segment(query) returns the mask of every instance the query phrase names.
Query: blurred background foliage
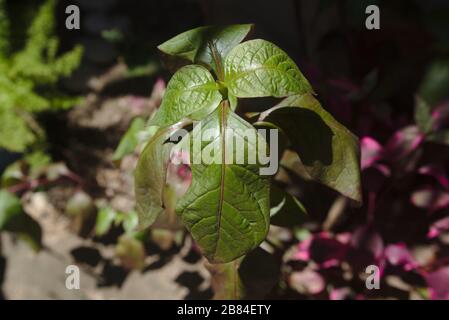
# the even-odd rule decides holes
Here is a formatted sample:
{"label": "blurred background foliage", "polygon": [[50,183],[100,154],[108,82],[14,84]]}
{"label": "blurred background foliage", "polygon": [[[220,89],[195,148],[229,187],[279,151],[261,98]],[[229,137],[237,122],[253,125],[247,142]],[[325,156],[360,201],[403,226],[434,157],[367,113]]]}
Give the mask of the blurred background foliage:
{"label": "blurred background foliage", "polygon": [[[75,298],[90,299],[113,298],[198,298],[227,297],[227,281],[240,281],[246,296],[255,298],[344,299],[394,298],[399,299],[449,299],[449,43],[449,4],[445,1],[285,0],[281,1],[197,0],[174,1],[0,0],[0,169],[2,173],[0,199],[0,284],[5,298]],[[173,208],[177,198],[188,187],[191,177],[189,167],[170,166],[165,203],[168,212],[149,230],[137,230],[133,191],[133,172],[139,150],[153,133],[145,124],[159,105],[173,66],[157,53],[156,46],[176,34],[201,24],[256,23],[251,37],[271,40],[289,53],[312,84],[321,102],[332,115],[360,137],[364,204],[361,208],[325,187],[304,179],[297,159],[287,152],[282,157],[282,167],[275,180],[272,195],[273,226],[265,243],[240,262],[239,279],[230,279],[228,266],[205,265],[196,246],[180,226]],[[64,270],[69,263],[81,266],[84,287],[78,292],[63,289]],[[81,30],[65,29],[65,7],[73,2],[81,9]],[[376,3],[381,9],[381,30],[365,29],[365,7]],[[380,290],[367,290],[365,267],[376,264],[380,271]],[[262,111],[277,101],[244,99],[239,112]]]}

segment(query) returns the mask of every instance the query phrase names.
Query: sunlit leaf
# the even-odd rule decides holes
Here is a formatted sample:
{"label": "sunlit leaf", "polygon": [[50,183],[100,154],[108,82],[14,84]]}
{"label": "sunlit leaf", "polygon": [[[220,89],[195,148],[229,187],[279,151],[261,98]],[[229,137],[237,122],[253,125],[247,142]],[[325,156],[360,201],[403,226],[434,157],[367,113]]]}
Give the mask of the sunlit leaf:
{"label": "sunlit leaf", "polygon": [[145,119],[138,117],[133,120],[129,128],[125,134],[121,139],[119,144],[112,157],[113,160],[118,160],[122,158],[126,155],[134,152],[139,142],[139,132],[144,129],[145,125]]}
{"label": "sunlit leaf", "polygon": [[0,231],[4,230],[16,233],[20,236],[20,238],[29,244],[33,250],[37,250],[41,248],[42,234],[41,228],[35,220],[24,212],[19,198],[12,194],[4,190],[0,190]]}
{"label": "sunlit leaf", "polygon": [[274,96],[272,97],[283,97],[296,94],[308,93],[313,91],[308,81],[302,74],[292,59],[283,51],[275,45],[265,40],[258,39],[245,42],[235,47],[227,56],[225,62],[225,82],[230,93],[235,96],[240,98]]}
{"label": "sunlit leaf", "polygon": [[110,229],[116,217],[117,213],[116,211],[109,207],[105,207],[100,209],[97,215],[95,227],[95,232],[97,236],[102,236],[106,234]]}
{"label": "sunlit leaf", "polygon": [[128,269],[135,269],[140,270],[144,267],[145,251],[142,242],[134,238],[127,235],[122,235],[119,239],[115,250],[116,256],[120,259],[123,266]]}
{"label": "sunlit leaf", "polygon": [[[193,150],[191,155],[192,183],[186,194],[179,202],[177,206],[177,211],[182,217],[184,223],[210,262],[217,263],[223,263],[231,261],[243,255],[252,249],[256,248],[265,237],[268,231],[269,221],[269,185],[266,177],[259,175],[260,163],[250,164],[247,158],[242,164],[226,160],[230,156],[234,157],[236,153],[236,148],[231,149],[231,142],[234,138],[225,135],[226,129],[241,130],[248,130],[255,134],[239,145],[245,149],[245,154],[257,154],[258,143],[265,149],[265,142],[251,125],[232,112],[226,104],[221,104],[219,108],[200,123],[202,127],[195,127],[191,135],[187,137],[188,141],[201,141],[201,154],[211,155],[217,162],[209,164],[205,163],[203,158],[195,162],[195,155],[198,155],[198,151]],[[200,136],[205,130],[209,130],[212,135],[208,141],[202,141]]]}
{"label": "sunlit leaf", "polygon": [[168,83],[162,103],[154,118],[150,120],[149,125],[164,127],[175,123],[185,118],[189,118],[193,120],[199,120],[215,109],[218,105],[222,98],[217,85],[213,77],[207,69],[198,65],[189,65],[178,70]]}
{"label": "sunlit leaf", "polygon": [[157,47],[158,49],[167,54],[177,56],[198,64],[204,63],[216,70],[218,69],[214,60],[219,59],[220,63],[230,50],[244,39],[249,32],[252,26],[251,24],[239,24],[241,25],[219,26],[209,26],[199,27],[182,33],[172,38]]}
{"label": "sunlit leaf", "polygon": [[135,172],[135,186],[136,206],[139,219],[139,226],[143,228],[147,227],[154,223],[157,218],[164,210],[163,203],[163,192],[166,181],[166,175],[168,162],[172,145],[171,143],[164,143],[175,131],[182,127],[182,122],[165,129],[160,129],[150,140],[145,147],[140,156]]}

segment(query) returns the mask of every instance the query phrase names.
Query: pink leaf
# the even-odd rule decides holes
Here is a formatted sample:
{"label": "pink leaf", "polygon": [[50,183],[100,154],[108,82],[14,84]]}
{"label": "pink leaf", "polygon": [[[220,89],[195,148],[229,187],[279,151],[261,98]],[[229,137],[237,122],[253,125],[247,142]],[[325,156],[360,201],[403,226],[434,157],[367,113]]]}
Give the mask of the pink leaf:
{"label": "pink leaf", "polygon": [[382,147],[377,141],[370,137],[363,137],[360,142],[361,146],[361,164],[362,170],[371,166],[377,161],[379,160],[382,152]]}
{"label": "pink leaf", "polygon": [[433,121],[432,128],[435,131],[440,129],[445,126],[449,124],[449,101],[446,101],[441,104],[435,107],[432,112],[431,116]]}
{"label": "pink leaf", "polygon": [[449,231],[449,217],[445,217],[445,218],[439,220],[433,223],[430,227],[428,234],[427,233],[428,238],[434,238],[438,236],[441,232]]}
{"label": "pink leaf", "polygon": [[396,244],[391,244],[387,246],[384,253],[385,257],[390,264],[396,266],[403,266],[405,271],[409,271],[414,269],[418,267],[418,263],[417,262],[408,249],[405,244],[401,243]]}
{"label": "pink leaf", "polygon": [[425,275],[425,278],[429,287],[430,295],[431,299],[438,300],[449,300],[449,267],[443,267],[434,272],[429,273]]}
{"label": "pink leaf", "polygon": [[388,142],[385,148],[384,157],[392,162],[400,160],[404,158],[419,147],[419,146],[424,139],[424,135],[422,134],[417,126],[412,125],[401,129],[394,134],[392,138]]}
{"label": "pink leaf", "polygon": [[427,165],[429,166],[424,166],[420,168],[419,168],[418,172],[423,175],[426,175],[434,178],[445,188],[449,190],[449,181],[447,177],[445,168],[443,166],[439,165]]}
{"label": "pink leaf", "polygon": [[427,209],[432,212],[445,208],[449,206],[449,192],[444,191],[427,187],[427,188],[420,190],[414,192],[411,197],[411,201],[417,208]]}
{"label": "pink leaf", "polygon": [[290,275],[289,280],[289,285],[293,288],[299,292],[303,294],[310,294],[314,295],[319,293],[323,291],[325,287],[325,282],[320,274],[312,270],[307,269],[299,272],[294,272]]}

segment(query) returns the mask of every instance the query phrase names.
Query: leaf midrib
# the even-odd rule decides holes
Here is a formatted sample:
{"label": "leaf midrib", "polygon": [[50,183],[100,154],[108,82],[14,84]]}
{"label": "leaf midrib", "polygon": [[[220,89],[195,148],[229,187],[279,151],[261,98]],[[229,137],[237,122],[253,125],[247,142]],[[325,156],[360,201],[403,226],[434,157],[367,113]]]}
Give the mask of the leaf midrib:
{"label": "leaf midrib", "polygon": [[218,208],[217,217],[217,222],[216,226],[217,230],[217,239],[214,252],[214,259],[215,257],[219,244],[221,233],[221,223],[222,215],[224,200],[224,192],[225,174],[226,168],[225,164],[226,154],[226,137],[225,133],[226,123],[226,114],[227,108],[226,102],[222,102],[221,109],[221,113],[220,122],[221,128],[220,132],[221,136],[222,152],[221,167],[220,190],[219,204]]}

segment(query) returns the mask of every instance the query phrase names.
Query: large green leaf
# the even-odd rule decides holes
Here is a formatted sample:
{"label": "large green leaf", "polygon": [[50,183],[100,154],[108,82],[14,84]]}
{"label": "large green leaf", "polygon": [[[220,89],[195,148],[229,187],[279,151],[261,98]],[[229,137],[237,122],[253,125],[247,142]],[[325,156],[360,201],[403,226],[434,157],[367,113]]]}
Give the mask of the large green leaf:
{"label": "large green leaf", "polygon": [[[268,231],[269,223],[269,184],[267,178],[259,175],[260,164],[257,158],[253,165],[247,156],[241,165],[235,161],[237,148],[230,143],[237,137],[242,138],[240,130],[248,130],[254,134],[251,139],[251,134],[247,134],[247,138],[239,146],[244,148],[246,154],[256,155],[258,147],[262,149],[266,148],[266,142],[251,125],[232,112],[226,103],[222,103],[219,108],[201,122],[184,141],[192,145],[191,153],[192,183],[186,194],[179,202],[177,206],[177,211],[181,216],[185,225],[199,245],[210,262],[215,263],[223,263],[231,261],[245,254],[252,249],[256,248],[265,237]],[[201,156],[207,154],[218,162],[207,164]],[[207,132],[211,134],[206,141],[201,141],[201,136]],[[199,152],[195,148],[195,143],[201,142]],[[234,130],[232,134],[228,134],[230,129]]]}
{"label": "large green leaf", "polygon": [[140,156],[135,172],[135,187],[136,207],[139,219],[139,226],[143,228],[147,227],[154,223],[158,216],[164,211],[163,202],[163,192],[166,182],[166,173],[171,149],[173,145],[172,143],[164,143],[175,131],[182,127],[182,122],[165,129],[160,129],[150,140],[145,147]]}
{"label": "large green leaf", "polygon": [[275,45],[267,41],[261,39],[257,39],[242,43],[235,47],[227,56],[225,60],[225,79],[229,92],[234,96],[243,98],[250,97],[263,97],[267,96],[282,97],[298,94],[308,93],[313,91],[310,84],[300,71],[292,59],[282,50]]}
{"label": "large green leaf", "polygon": [[275,107],[262,113],[260,119],[265,122],[270,122],[279,127],[290,138],[291,148],[297,152],[308,175],[312,178],[358,202],[362,202],[360,174],[360,155],[358,139],[345,127],[333,118],[328,112],[323,109],[318,100],[309,94],[288,97]]}
{"label": "large green leaf", "polygon": [[213,77],[207,69],[198,65],[188,65],[177,71],[169,82],[161,105],[154,118],[149,121],[150,126],[159,126],[164,127],[175,123],[185,118],[190,118],[193,120],[199,120],[216,108],[222,99],[218,86]]}
{"label": "large green leaf", "polygon": [[165,53],[183,58],[195,63],[205,64],[217,71],[221,67],[216,65],[217,58],[220,64],[229,51],[243,40],[249,32],[252,26],[251,24],[237,24],[239,25],[221,26],[206,26],[193,29],[182,33],[159,45],[158,49]]}

